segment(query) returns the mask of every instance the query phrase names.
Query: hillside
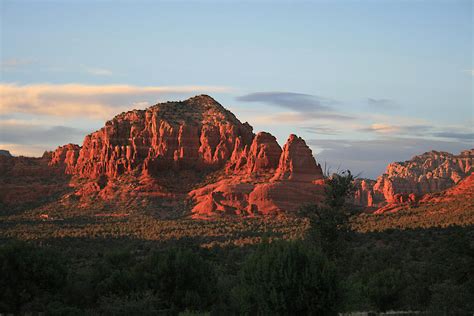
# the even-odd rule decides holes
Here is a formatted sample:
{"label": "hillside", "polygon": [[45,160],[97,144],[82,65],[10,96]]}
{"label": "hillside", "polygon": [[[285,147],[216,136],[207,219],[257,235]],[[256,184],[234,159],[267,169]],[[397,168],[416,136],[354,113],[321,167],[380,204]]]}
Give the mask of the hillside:
{"label": "hillside", "polygon": [[379,213],[398,208],[402,205],[407,203],[416,204],[424,195],[432,193],[441,192],[458,184],[467,177],[474,171],[474,149],[463,151],[457,155],[445,152],[432,151],[416,156],[409,160],[402,162],[395,162],[388,165],[385,172],[374,181],[369,179],[359,180],[356,184],[357,189],[354,200],[355,204],[365,207],[369,210]]}
{"label": "hillside", "polygon": [[353,226],[356,230],[365,232],[370,231],[377,231],[389,229],[405,229],[456,226],[454,225],[465,226],[474,225],[474,172],[469,175],[454,186],[441,192],[427,194],[415,201],[409,201],[392,204],[388,204],[371,214],[361,214],[353,218]]}

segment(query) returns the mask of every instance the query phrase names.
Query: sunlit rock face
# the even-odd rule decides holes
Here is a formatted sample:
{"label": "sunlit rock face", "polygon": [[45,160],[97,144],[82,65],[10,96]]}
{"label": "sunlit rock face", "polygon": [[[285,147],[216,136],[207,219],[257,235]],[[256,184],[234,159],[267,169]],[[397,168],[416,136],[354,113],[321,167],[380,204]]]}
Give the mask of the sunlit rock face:
{"label": "sunlit rock face", "polygon": [[474,172],[462,180],[452,187],[444,191],[439,193],[435,193],[427,194],[420,199],[420,203],[432,203],[449,202],[454,201],[458,199],[462,199],[466,201],[470,201],[472,206],[470,210],[472,212],[474,212]]}
{"label": "sunlit rock face", "polygon": [[[284,211],[295,211],[304,204],[314,204],[322,201],[324,181],[321,167],[316,162],[309,147],[305,144],[304,140],[292,134],[281,151],[274,137],[266,133],[260,133],[254,139],[252,148],[260,148],[260,150],[250,150],[246,159],[248,165],[244,168],[247,172],[230,175],[217,182],[190,192],[190,197],[197,203],[192,210],[194,217],[211,216],[218,213],[229,214],[274,214]],[[254,161],[260,161],[261,164],[254,165]]]}
{"label": "sunlit rock face", "polygon": [[100,130],[86,136],[75,163],[73,173],[82,177],[97,178],[103,175],[111,178],[115,178],[123,174],[144,175],[152,176],[160,171],[171,169],[175,170],[192,169],[197,170],[221,168],[232,155],[233,151],[250,145],[253,137],[252,128],[247,124],[242,124],[234,115],[208,96],[198,96],[182,102],[171,102],[158,104],[145,110],[136,110],[120,114],[108,122]]}
{"label": "sunlit rock face", "polygon": [[60,166],[64,167],[66,174],[74,174],[77,161],[81,147],[75,144],[66,144],[68,145],[61,146],[51,153],[51,157],[49,163],[50,166]]}
{"label": "sunlit rock face", "polygon": [[74,176],[70,186],[75,187],[75,195],[87,205],[87,199],[120,200],[141,200],[146,197],[188,200],[194,217],[206,217],[222,214],[246,215],[267,214],[296,210],[304,204],[322,201],[323,174],[309,148],[301,138],[291,135],[282,149],[274,136],[265,132],[254,134],[249,123],[242,123],[229,111],[209,96],[201,95],[179,102],[160,103],[145,110],[135,110],[120,114],[106,123],[103,128],[86,136],[82,146],[70,144],[60,147],[51,153],[49,165],[63,169],[65,173]]}
{"label": "sunlit rock face", "polygon": [[471,174],[474,170],[474,149],[470,149],[461,152],[460,154],[456,155],[445,152],[431,151],[414,157],[410,160],[403,162],[395,162],[388,165],[384,174],[378,177],[376,181],[360,181],[356,182],[356,191],[354,200],[356,204],[364,206],[386,208],[387,205],[409,203],[414,203],[426,194],[440,192],[450,188],[456,185]]}

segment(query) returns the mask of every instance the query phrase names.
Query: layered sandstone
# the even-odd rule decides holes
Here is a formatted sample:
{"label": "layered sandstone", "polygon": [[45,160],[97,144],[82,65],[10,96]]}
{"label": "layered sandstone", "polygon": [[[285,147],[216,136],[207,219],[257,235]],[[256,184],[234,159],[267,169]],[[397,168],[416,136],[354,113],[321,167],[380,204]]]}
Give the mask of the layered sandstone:
{"label": "layered sandstone", "polygon": [[466,219],[469,223],[474,217],[474,173],[472,173],[453,186],[445,190],[439,192],[426,194],[420,197],[416,196],[413,194],[405,195],[401,195],[402,198],[396,202],[388,203],[377,209],[374,213],[377,214],[391,213],[409,210],[414,208],[419,209],[428,209],[433,216],[439,215],[439,212],[443,213],[447,211],[452,213],[453,217],[461,214],[461,217]]}
{"label": "layered sandstone", "polygon": [[192,169],[198,170],[209,169],[217,169],[223,166],[231,156],[237,144],[242,147],[250,144],[253,137],[252,128],[247,124],[242,124],[234,115],[208,96],[202,95],[180,102],[170,102],[158,104],[145,110],[136,110],[120,114],[106,123],[105,127],[85,137],[83,144],[71,173],[88,178],[98,178],[103,175],[112,178],[116,178],[123,174],[153,176],[161,171],[171,169],[175,170]]}
{"label": "layered sandstone", "polygon": [[374,201],[374,196],[373,187],[376,182],[375,180],[367,179],[356,179],[354,185],[355,185],[355,189],[353,201],[354,205],[371,207],[375,205],[377,201]]}
{"label": "layered sandstone", "polygon": [[66,144],[68,145],[61,146],[51,153],[51,157],[49,163],[50,166],[60,166],[64,168],[66,174],[72,174],[75,172],[75,168],[79,154],[80,150],[80,146],[73,144]]}
{"label": "layered sandstone", "polygon": [[229,174],[238,173],[250,174],[253,173],[264,173],[270,170],[275,170],[278,166],[278,165],[282,150],[274,136],[265,132],[260,132],[254,137],[250,146],[246,145],[242,146],[240,140],[237,141],[226,169]]}
{"label": "layered sandstone", "polygon": [[[245,161],[250,162],[247,167],[248,173],[238,176],[230,176],[225,179],[190,192],[190,197],[197,203],[192,210],[194,217],[210,216],[217,213],[232,214],[275,214],[282,211],[294,211],[304,204],[321,202],[324,182],[321,168],[316,162],[310,149],[301,138],[291,134],[282,151],[274,138],[265,133],[255,137],[252,147],[261,150],[250,150]],[[267,140],[262,147],[256,145],[261,142],[262,138]],[[260,161],[259,168],[255,168],[254,161]],[[276,153],[281,152],[276,166]]]}
{"label": "layered sandstone", "polygon": [[249,124],[240,122],[235,116],[209,96],[201,95],[184,101],[161,103],[144,110],[135,110],[120,114],[106,123],[103,128],[85,137],[82,146],[70,144],[60,147],[50,154],[50,166],[63,169],[66,174],[74,176],[70,184],[75,188],[75,194],[85,207],[95,199],[111,201],[121,200],[129,203],[136,200],[142,203],[144,198],[178,200],[189,199],[194,217],[206,217],[218,214],[265,214],[294,210],[304,203],[314,203],[321,200],[323,181],[321,168],[316,162],[310,149],[301,138],[291,134],[282,150],[274,136],[264,131],[254,135]]}
{"label": "layered sandstone", "polygon": [[438,193],[427,194],[420,199],[420,203],[432,203],[451,202],[456,200],[461,199],[465,201],[470,201],[471,205],[471,212],[474,212],[474,172],[459,182],[454,186],[442,192]]}
{"label": "layered sandstone", "polygon": [[379,177],[375,182],[369,181],[360,181],[356,183],[355,203],[359,205],[373,207],[378,207],[380,212],[397,204],[402,204],[407,203],[416,204],[421,197],[427,194],[438,192],[451,188],[470,175],[474,170],[474,149],[462,151],[459,155],[455,155],[445,152],[432,151],[414,157],[410,160],[403,162],[395,162],[388,165],[384,174]]}

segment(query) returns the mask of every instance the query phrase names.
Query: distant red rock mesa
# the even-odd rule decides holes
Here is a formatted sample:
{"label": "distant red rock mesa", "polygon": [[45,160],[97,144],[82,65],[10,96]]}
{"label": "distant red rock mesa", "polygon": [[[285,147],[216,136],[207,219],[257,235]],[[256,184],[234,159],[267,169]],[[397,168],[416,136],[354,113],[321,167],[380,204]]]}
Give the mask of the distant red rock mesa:
{"label": "distant red rock mesa", "polygon": [[440,192],[461,184],[462,180],[470,176],[474,171],[474,149],[462,151],[459,155],[455,155],[445,152],[431,151],[414,157],[410,160],[403,162],[395,162],[388,165],[385,173],[378,177],[376,181],[372,180],[358,180],[356,183],[356,191],[354,200],[355,204],[369,207],[376,209],[375,213],[381,213],[398,209],[400,205],[407,204],[415,205],[421,201],[426,200],[425,196],[434,193]]}

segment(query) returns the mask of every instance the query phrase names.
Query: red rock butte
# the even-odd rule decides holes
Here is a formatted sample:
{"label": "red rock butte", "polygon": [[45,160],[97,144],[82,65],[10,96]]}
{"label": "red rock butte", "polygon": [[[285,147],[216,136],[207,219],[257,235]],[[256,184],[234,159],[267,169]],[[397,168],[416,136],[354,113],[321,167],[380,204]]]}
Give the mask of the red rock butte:
{"label": "red rock butte", "polygon": [[86,136],[82,146],[70,144],[57,148],[50,156],[49,166],[63,168],[65,173],[72,177],[70,185],[75,189],[73,195],[85,206],[97,199],[126,202],[141,202],[152,199],[188,200],[193,217],[207,217],[222,213],[243,215],[272,214],[284,211],[294,211],[304,204],[322,201],[323,174],[310,149],[301,138],[291,134],[282,150],[274,136],[265,132],[254,134],[249,123],[242,123],[230,112],[208,95],[200,95],[181,102],[169,102],[157,104],[145,110],[134,110],[117,115],[99,130]]}

